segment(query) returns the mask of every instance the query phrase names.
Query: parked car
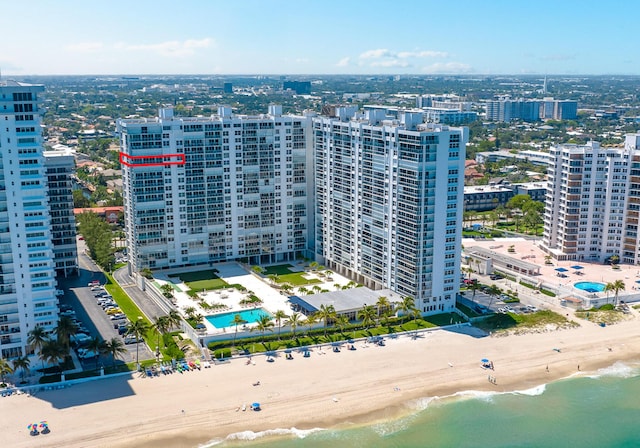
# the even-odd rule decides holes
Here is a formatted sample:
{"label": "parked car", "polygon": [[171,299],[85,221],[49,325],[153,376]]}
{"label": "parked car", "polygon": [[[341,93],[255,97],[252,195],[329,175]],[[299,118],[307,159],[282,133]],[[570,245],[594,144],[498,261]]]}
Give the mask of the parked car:
{"label": "parked car", "polygon": [[123,313],[117,313],[110,316],[110,319],[115,321],[117,320],[121,320],[126,319],[126,315]]}
{"label": "parked car", "polygon": [[104,290],[104,287],[100,285],[96,286],[92,286],[91,289],[92,292],[100,291]]}
{"label": "parked car", "polygon": [[90,350],[88,350],[80,349],[78,353],[78,357],[83,360],[86,359],[93,358],[100,355],[98,354],[100,353]]}
{"label": "parked car", "polygon": [[89,287],[98,286],[100,285],[100,281],[98,280],[94,280],[88,283],[88,285]]}
{"label": "parked car", "polygon": [[126,337],[125,335],[124,342],[126,344],[136,344],[139,342],[141,342],[140,338],[139,340],[135,335],[127,335]]}

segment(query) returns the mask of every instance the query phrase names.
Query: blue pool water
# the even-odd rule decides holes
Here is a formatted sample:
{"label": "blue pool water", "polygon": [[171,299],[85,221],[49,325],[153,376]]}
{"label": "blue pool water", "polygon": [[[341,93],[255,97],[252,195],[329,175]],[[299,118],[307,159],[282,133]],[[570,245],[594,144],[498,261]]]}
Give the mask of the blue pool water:
{"label": "blue pool water", "polygon": [[579,282],[574,284],[574,287],[578,289],[583,290],[590,293],[602,292],[605,288],[605,284],[596,282]]}
{"label": "blue pool water", "polygon": [[246,323],[254,323],[260,320],[261,316],[268,316],[269,318],[273,318],[272,314],[261,308],[230,312],[208,316],[204,317],[216,328],[225,328],[235,326],[231,322],[233,321],[235,315],[239,314]]}

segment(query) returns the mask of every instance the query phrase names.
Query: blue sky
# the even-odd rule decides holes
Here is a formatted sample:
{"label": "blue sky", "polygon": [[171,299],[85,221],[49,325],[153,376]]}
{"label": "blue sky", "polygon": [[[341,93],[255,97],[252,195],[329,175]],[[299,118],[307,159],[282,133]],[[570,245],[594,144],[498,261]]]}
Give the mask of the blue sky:
{"label": "blue sky", "polygon": [[456,0],[452,2],[425,0],[285,0],[244,0],[122,1],[28,0],[28,8],[23,1],[0,1],[2,40],[0,47],[0,69],[3,75],[97,74],[535,74],[617,74],[640,75],[640,53],[638,49],[637,21],[640,16],[640,1],[632,0],[539,0]]}

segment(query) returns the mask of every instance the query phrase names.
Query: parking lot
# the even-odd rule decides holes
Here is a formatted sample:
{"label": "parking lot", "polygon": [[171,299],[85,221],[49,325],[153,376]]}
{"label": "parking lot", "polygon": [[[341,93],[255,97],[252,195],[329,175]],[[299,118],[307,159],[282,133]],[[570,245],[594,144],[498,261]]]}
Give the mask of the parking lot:
{"label": "parking lot", "polygon": [[[85,356],[82,350],[92,338],[97,336],[102,340],[107,341],[113,338],[120,338],[125,343],[125,336],[122,328],[127,322],[123,315],[118,315],[116,309],[117,305],[107,297],[96,297],[97,293],[102,296],[109,295],[101,286],[93,290],[89,283],[94,282],[100,285],[104,285],[106,279],[100,270],[84,252],[83,242],[79,240],[79,252],[80,276],[59,280],[59,287],[63,293],[60,299],[61,314],[70,317],[78,326],[78,333],[71,339],[83,369],[96,369],[96,360],[99,364],[111,365],[112,359],[106,355],[97,358],[91,353]],[[121,355],[120,360],[126,362],[135,362],[136,352],[136,343],[124,344],[128,352]],[[146,359],[154,356],[145,343],[140,343],[138,348],[140,359]]]}

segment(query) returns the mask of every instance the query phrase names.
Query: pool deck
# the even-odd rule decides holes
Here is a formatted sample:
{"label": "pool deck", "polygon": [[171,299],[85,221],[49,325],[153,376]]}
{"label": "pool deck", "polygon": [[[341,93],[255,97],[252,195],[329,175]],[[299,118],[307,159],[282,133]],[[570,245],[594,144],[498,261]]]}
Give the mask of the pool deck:
{"label": "pool deck", "polygon": [[[618,299],[628,302],[640,301],[640,282],[640,266],[621,264],[617,270],[608,265],[585,261],[560,261],[552,259],[552,265],[545,265],[545,258],[546,254],[539,246],[540,242],[521,238],[500,238],[502,239],[486,240],[463,239],[463,246],[468,247],[477,246],[496,253],[516,259],[530,262],[540,266],[540,275],[531,278],[543,284],[547,288],[558,293],[558,300],[564,299],[568,297],[576,297],[596,305],[598,301],[605,303],[607,293],[590,293],[577,289],[573,285],[579,282],[594,282],[607,284],[621,279],[625,284],[625,290],[619,292]],[[563,273],[558,273],[557,268],[568,269]],[[515,253],[508,252],[509,246],[513,246]],[[576,265],[584,267],[579,270],[571,269]],[[614,292],[609,292],[610,299],[614,298]]]}
{"label": "pool deck", "polygon": [[[287,301],[289,295],[297,294],[297,289],[292,290],[290,294],[285,294],[271,285],[271,281],[266,277],[261,277],[251,272],[241,264],[233,262],[227,263],[220,263],[212,266],[219,271],[217,275],[229,284],[239,284],[246,288],[247,292],[241,292],[234,288],[227,288],[203,292],[199,295],[209,304],[224,304],[228,308],[216,310],[205,310],[186,293],[188,286],[180,282],[178,277],[171,277],[161,274],[156,277],[157,284],[173,283],[179,291],[175,291],[174,296],[177,308],[184,314],[186,308],[194,307],[198,313],[204,316],[261,308],[273,314],[279,309],[290,315],[292,311]],[[347,284],[349,280],[337,274],[333,273],[331,282],[309,271],[309,276],[314,276],[323,282],[314,284],[331,291],[335,290],[334,283]],[[230,332],[235,332],[235,327],[217,328],[205,319],[202,319],[206,329],[202,331],[203,336],[223,336]],[[248,298],[251,292],[261,299],[263,303],[254,307],[240,305],[241,300]],[[238,334],[251,330],[255,323],[250,323],[238,327]],[[304,271],[304,264],[296,262],[291,262],[293,272]]]}

